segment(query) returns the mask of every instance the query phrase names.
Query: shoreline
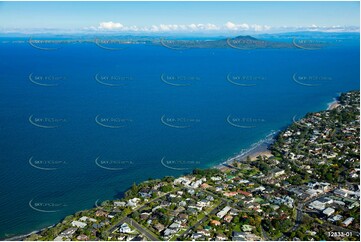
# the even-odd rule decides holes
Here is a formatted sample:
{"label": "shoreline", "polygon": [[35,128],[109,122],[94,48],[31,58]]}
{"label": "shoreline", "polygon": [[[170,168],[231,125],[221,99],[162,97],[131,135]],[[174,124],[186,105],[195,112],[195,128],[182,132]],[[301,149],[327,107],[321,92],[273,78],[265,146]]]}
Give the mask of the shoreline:
{"label": "shoreline", "polygon": [[2,241],[22,241],[22,239],[24,239],[30,236],[30,235],[37,234],[38,234],[47,229],[49,229],[55,226],[56,226],[56,224],[52,224],[54,225],[48,226],[48,227],[37,230],[35,230],[27,234],[22,234],[11,237],[3,238],[0,239]]}
{"label": "shoreline", "polygon": [[221,169],[219,170],[224,171],[231,168],[229,167],[234,161],[241,160],[246,160],[248,156],[250,157],[251,161],[255,160],[258,156],[266,156],[268,157],[273,156],[270,150],[269,151],[269,147],[275,140],[275,138],[279,131],[274,131],[274,130],[264,138],[255,143],[251,145],[251,147],[244,151],[242,151],[238,154],[229,158],[225,161],[220,164],[214,166],[211,168]]}
{"label": "shoreline", "polygon": [[[246,160],[248,155],[252,161],[256,159],[259,155],[268,157],[272,156],[271,151],[267,148],[274,142],[275,138],[279,131],[272,130],[266,137],[253,144],[247,149],[241,152],[234,156],[232,156],[225,161],[217,165],[210,166],[209,168],[213,168],[218,169],[222,171],[226,171],[232,168],[228,167],[236,160]],[[35,230],[29,233],[25,234],[16,235],[12,237],[5,238],[1,238],[0,240],[5,241],[22,241],[26,238],[33,234],[38,234],[47,229],[55,226],[56,224],[37,230]]]}
{"label": "shoreline", "polygon": [[337,98],[334,98],[333,101],[327,104],[328,105],[327,110],[332,110],[338,107],[340,104]]}
{"label": "shoreline", "polygon": [[[259,155],[268,157],[272,156],[272,152],[268,149],[270,144],[271,144],[275,141],[275,137],[280,130],[278,131],[271,131],[271,133],[267,135],[264,139],[262,139],[256,143],[252,144],[250,148],[245,151],[238,154],[234,156],[229,158],[225,161],[220,164],[214,166],[211,168],[214,168],[222,170],[230,169],[229,165],[230,165],[236,160],[246,160],[248,155],[249,156],[251,161],[254,161]],[[325,110],[332,110],[336,108],[340,105],[338,98],[339,97],[335,97],[331,102],[327,103],[327,109]]]}
{"label": "shoreline", "polygon": [[[253,144],[247,149],[234,156],[232,156],[226,160],[217,165],[210,166],[209,168],[213,168],[221,170],[222,172],[233,168],[231,166],[234,161],[239,160],[246,160],[248,155],[253,162],[259,155],[269,157],[273,156],[270,150],[269,151],[269,146],[274,142],[277,135],[281,130],[276,131],[272,130],[266,137]],[[43,231],[47,229],[55,226],[57,224],[53,224],[53,225],[37,230],[31,232],[27,234],[22,234],[11,237],[6,238],[1,238],[0,240],[5,241],[21,241],[29,236],[33,234],[38,234]],[[332,110],[338,107],[340,103],[337,96],[337,98],[333,98],[332,102],[327,103],[328,106],[326,110]]]}
{"label": "shoreline", "polygon": [[[280,132],[272,130],[266,137],[253,144],[247,149],[234,156],[232,156],[225,161],[217,165],[215,165],[208,168],[213,168],[218,169],[222,171],[226,171],[232,168],[228,167],[236,160],[246,160],[248,155],[250,157],[251,161],[255,160],[259,155],[268,157],[272,156],[271,151],[268,149],[270,145],[274,142],[276,135]],[[47,229],[55,226],[56,224],[51,225],[45,228],[33,231],[27,234],[17,235],[12,237],[4,238],[0,239],[0,240],[5,241],[17,241],[22,240],[33,234],[38,234]]]}

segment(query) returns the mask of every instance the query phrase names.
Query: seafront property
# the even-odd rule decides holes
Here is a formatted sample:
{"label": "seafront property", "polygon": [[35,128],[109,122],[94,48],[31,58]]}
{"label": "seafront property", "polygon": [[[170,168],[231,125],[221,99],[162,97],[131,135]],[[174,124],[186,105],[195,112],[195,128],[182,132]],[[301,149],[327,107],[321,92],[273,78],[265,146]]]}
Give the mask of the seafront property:
{"label": "seafront property", "polygon": [[359,116],[360,97],[359,90],[341,94],[336,104],[329,110],[308,114],[278,134],[268,153],[264,153],[255,158],[236,159],[226,165],[225,169],[196,169],[190,174],[176,178],[172,177],[146,181],[140,184],[134,184],[127,192],[123,199],[98,203],[92,209],[81,211],[69,216],[53,227],[28,236],[25,240],[53,240],[57,241],[70,240],[201,240],[326,240],[359,240],[360,219],[359,204],[360,193],[359,186],[360,129]]}

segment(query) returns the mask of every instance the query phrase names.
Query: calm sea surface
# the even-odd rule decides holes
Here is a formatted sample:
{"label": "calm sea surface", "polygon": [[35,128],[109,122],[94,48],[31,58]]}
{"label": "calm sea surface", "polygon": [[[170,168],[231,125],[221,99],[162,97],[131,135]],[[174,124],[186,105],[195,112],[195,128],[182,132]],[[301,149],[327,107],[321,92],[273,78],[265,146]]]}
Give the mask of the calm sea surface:
{"label": "calm sea surface", "polygon": [[275,130],[283,129],[292,122],[293,117],[299,119],[308,112],[323,110],[341,92],[359,89],[359,46],[352,44],[334,46],[317,50],[289,49],[249,50],[225,49],[193,49],[177,51],[158,46],[134,45],[119,51],[110,51],[91,44],[71,44],[57,50],[49,51],[36,49],[27,44],[0,44],[0,238],[29,232],[54,224],[66,216],[79,210],[93,207],[96,200],[102,201],[119,197],[134,182],[171,175],[177,176],[189,172],[196,167],[209,167],[219,163],[254,144]]}

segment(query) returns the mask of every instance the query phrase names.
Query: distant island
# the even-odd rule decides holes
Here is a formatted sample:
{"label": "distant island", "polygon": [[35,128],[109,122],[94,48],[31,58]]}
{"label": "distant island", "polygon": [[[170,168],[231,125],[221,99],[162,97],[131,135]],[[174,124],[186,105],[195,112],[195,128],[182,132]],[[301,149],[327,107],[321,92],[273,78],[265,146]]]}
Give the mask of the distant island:
{"label": "distant island", "polygon": [[[161,39],[159,43],[165,47],[177,49],[198,48],[229,48],[242,49],[247,50],[247,49],[270,48],[297,48],[293,43],[269,41],[262,40],[255,38],[251,36],[236,36],[238,37],[216,40],[177,40]],[[151,42],[154,44],[159,44],[156,42]]]}
{"label": "distant island", "polygon": [[195,37],[185,36],[146,35],[112,34],[104,34],[100,35],[87,33],[83,35],[79,34],[39,34],[29,35],[18,33],[13,33],[9,35],[0,34],[0,44],[29,44],[35,48],[56,49],[69,44],[94,44],[101,48],[113,50],[124,49],[131,45],[143,45],[162,46],[166,48],[177,50],[196,49],[202,49],[207,48],[212,49],[227,48],[243,50],[264,49],[303,49],[310,50],[350,43],[351,40],[359,41],[359,36],[355,33],[335,33],[313,32],[292,32],[294,33],[272,34],[261,34],[254,36],[246,35],[242,35],[234,37],[216,36],[212,36],[208,37],[204,36]]}
{"label": "distant island", "polygon": [[218,169],[195,169],[191,174],[176,178],[172,177],[145,181],[140,184],[133,184],[122,199],[95,204],[94,208],[78,212],[67,217],[58,224],[27,236],[13,238],[28,240],[148,240],[277,240],[352,240],[359,241],[360,217],[359,205],[360,192],[359,188],[360,164],[360,95],[359,90],[341,94],[338,100],[331,104],[328,110],[309,114],[299,120],[294,119],[294,123],[278,134],[269,151],[260,153],[255,157],[248,156],[244,159],[235,159]]}
{"label": "distant island", "polygon": [[141,44],[146,45],[155,45],[177,50],[208,48],[212,49],[223,48],[229,48],[245,50],[256,49],[281,48],[299,48],[291,39],[288,41],[276,41],[264,40],[247,35],[248,36],[239,36],[231,38],[212,38],[208,39],[202,38],[172,38],[152,36],[104,36],[100,37],[94,36],[44,36],[39,36],[25,38],[24,36],[14,37],[0,37],[0,43],[5,44],[11,43],[14,44],[22,44],[26,43],[29,44],[35,48],[42,48],[42,46],[53,46],[55,50],[61,46],[71,44],[81,44],[79,43],[95,44],[100,47],[107,49],[114,49],[130,45],[137,45]]}

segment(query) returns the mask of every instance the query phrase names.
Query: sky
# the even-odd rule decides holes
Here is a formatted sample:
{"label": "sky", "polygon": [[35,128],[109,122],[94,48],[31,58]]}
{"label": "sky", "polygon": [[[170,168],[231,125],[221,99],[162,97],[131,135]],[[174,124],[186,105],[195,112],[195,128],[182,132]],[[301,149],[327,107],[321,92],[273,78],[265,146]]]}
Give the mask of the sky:
{"label": "sky", "polygon": [[0,2],[0,32],[4,33],[17,32],[29,33],[34,32],[55,32],[59,33],[88,32],[160,33],[165,32],[170,33],[174,32],[185,33],[228,33],[232,32],[253,33],[264,33],[302,31],[349,32],[359,32],[359,2],[351,2]]}

